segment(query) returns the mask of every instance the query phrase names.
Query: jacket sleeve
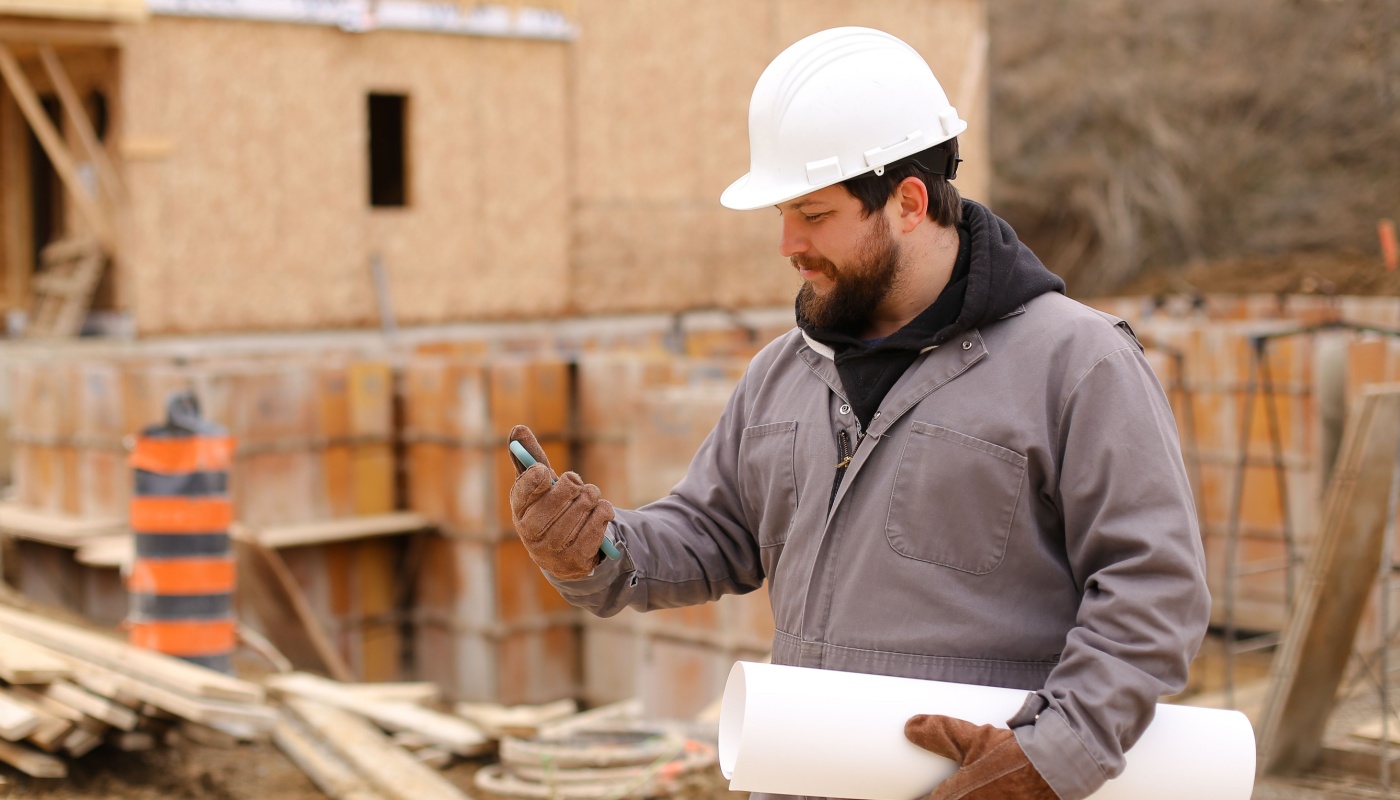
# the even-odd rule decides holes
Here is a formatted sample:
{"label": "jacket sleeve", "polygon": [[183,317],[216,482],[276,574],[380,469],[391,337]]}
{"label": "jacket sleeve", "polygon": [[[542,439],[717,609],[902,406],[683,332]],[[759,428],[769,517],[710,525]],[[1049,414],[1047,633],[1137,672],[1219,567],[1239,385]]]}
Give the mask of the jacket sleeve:
{"label": "jacket sleeve", "polygon": [[636,510],[618,510],[608,532],[623,555],[618,561],[603,560],[590,576],[569,582],[546,575],[568,601],[597,615],[610,617],[628,606],[641,611],[690,605],[717,599],[724,594],[743,594],[761,587],[764,577],[757,544],[742,513],[738,482],[738,453],[743,424],[745,388],[753,369],[752,365],[729,399],[721,418],[699,449],[686,474],[668,496]]}
{"label": "jacket sleeve", "polygon": [[1135,346],[1105,354],[1070,386],[1060,414],[1057,445],[1060,460],[1056,496],[1064,523],[1064,544],[1071,571],[1082,596],[1075,626],[1069,631],[1059,664],[1010,724],[1027,756],[1063,800],[1085,798],[1124,769],[1124,755],[1152,720],[1158,697],[1184,689],[1190,664],[1208,625],[1210,600],[1204,577],[1204,557],[1191,490],[1185,473],[1172,411],[1151,369]]}

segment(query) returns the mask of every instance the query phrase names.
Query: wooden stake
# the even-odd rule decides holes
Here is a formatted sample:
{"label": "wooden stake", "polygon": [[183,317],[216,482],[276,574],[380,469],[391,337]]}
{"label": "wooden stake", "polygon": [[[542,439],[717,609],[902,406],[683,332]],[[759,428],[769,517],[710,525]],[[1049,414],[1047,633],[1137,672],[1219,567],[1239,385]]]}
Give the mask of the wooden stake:
{"label": "wooden stake", "polygon": [[1353,641],[1380,565],[1391,485],[1400,446],[1400,389],[1366,389],[1358,411],[1350,422],[1326,496],[1322,531],[1311,557],[1302,594],[1283,635],[1281,646],[1272,663],[1269,690],[1257,728],[1263,774],[1278,774],[1306,769],[1320,756],[1323,731],[1351,653]]}

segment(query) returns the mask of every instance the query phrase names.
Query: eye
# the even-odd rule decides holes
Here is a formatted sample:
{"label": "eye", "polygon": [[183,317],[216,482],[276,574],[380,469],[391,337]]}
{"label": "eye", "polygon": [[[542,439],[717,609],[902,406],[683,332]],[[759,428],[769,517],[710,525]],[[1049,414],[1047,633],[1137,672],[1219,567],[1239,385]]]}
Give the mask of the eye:
{"label": "eye", "polygon": [[822,213],[810,214],[804,214],[803,217],[808,222],[815,222],[825,217],[830,212],[820,212]]}

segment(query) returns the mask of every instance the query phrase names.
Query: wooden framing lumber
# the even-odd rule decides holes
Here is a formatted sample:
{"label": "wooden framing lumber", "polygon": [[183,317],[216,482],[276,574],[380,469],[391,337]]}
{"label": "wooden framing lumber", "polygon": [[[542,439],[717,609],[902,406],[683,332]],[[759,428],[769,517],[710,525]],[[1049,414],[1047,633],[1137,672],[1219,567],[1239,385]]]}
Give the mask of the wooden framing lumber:
{"label": "wooden framing lumber", "polygon": [[29,741],[47,752],[56,752],[60,749],[62,741],[74,727],[74,723],[47,710],[31,698],[15,692],[11,688],[4,695],[15,704],[32,713],[38,720],[38,726],[26,736]]}
{"label": "wooden framing lumber", "polygon": [[29,277],[34,265],[32,252],[33,224],[30,194],[31,190],[30,170],[23,168],[28,158],[28,140],[27,131],[17,104],[7,93],[0,93],[0,138],[0,164],[13,165],[6,168],[4,179],[0,184],[0,207],[4,208],[3,218],[0,222],[0,239],[3,243],[0,258],[5,265],[5,278],[6,308],[10,310],[27,309],[29,304]]}
{"label": "wooden framing lumber", "polygon": [[416,705],[431,705],[441,699],[442,694],[441,687],[435,683],[424,681],[420,682],[354,683],[345,684],[344,689],[348,692],[364,699],[382,702],[393,702],[410,703]]}
{"label": "wooden framing lumber", "polygon": [[112,226],[105,213],[88,193],[78,175],[75,163],[59,133],[44,111],[35,92],[8,46],[0,41],[0,76],[9,87],[24,116],[49,158],[77,209],[107,253],[116,253],[115,239]]}
{"label": "wooden framing lumber", "polygon": [[13,700],[7,694],[0,694],[0,739],[11,741],[18,741],[31,735],[38,729],[40,722],[38,715],[23,705]]}
{"label": "wooden framing lumber", "polygon": [[464,719],[405,702],[384,702],[364,698],[334,682],[305,672],[270,677],[267,682],[270,688],[286,697],[292,696],[310,699],[363,716],[389,731],[416,733],[456,754],[470,756],[489,752],[493,747],[492,741],[475,725]]}
{"label": "wooden framing lumber", "polygon": [[289,525],[265,527],[251,532],[257,541],[266,546],[275,549],[340,542],[389,535],[409,533],[430,529],[433,525],[427,517],[417,512],[395,512],[387,514],[370,515]]}
{"label": "wooden framing lumber", "polygon": [[119,203],[125,194],[125,187],[107,155],[68,75],[51,45],[43,44],[38,50],[41,61],[55,89],[65,113],[71,122],[85,153],[95,167],[102,189],[112,203]]}
{"label": "wooden framing lumber", "polygon": [[1400,387],[1380,385],[1366,390],[1348,426],[1324,502],[1323,528],[1309,562],[1303,589],[1272,663],[1269,688],[1257,730],[1262,774],[1277,774],[1309,768],[1320,756],[1323,731],[1352,650],[1352,645],[1381,562],[1392,484],[1400,441]]}
{"label": "wooden framing lumber", "polygon": [[126,525],[122,520],[114,518],[82,518],[74,516],[50,513],[29,509],[12,502],[0,503],[0,531],[22,538],[68,548],[80,548],[96,537],[105,536],[126,532]]}
{"label": "wooden framing lumber", "polygon": [[21,44],[46,43],[44,44],[92,47],[114,47],[122,44],[122,38],[116,27],[109,24],[81,24],[46,22],[25,23],[9,21],[0,24],[0,43]]}
{"label": "wooden framing lumber", "polygon": [[52,621],[40,616],[0,605],[0,629],[50,649],[133,678],[141,682],[168,687],[168,692],[187,695],[191,698],[260,704],[264,701],[264,691],[255,684],[164,655],[140,649],[109,637]]}
{"label": "wooden framing lumber", "polygon": [[287,708],[294,717],[307,726],[313,736],[327,743],[335,753],[358,770],[376,790],[394,800],[466,800],[466,795],[393,742],[370,723],[357,715],[326,704],[299,697],[288,697],[285,701]]}
{"label": "wooden framing lumber", "polygon": [[0,677],[10,684],[45,684],[68,677],[71,672],[66,662],[56,657],[46,650],[23,639],[0,632]]}
{"label": "wooden framing lumber", "polygon": [[380,800],[381,795],[345,761],[324,747],[286,712],[279,717],[273,731],[273,741],[331,800]]}
{"label": "wooden framing lumber", "polygon": [[58,680],[48,685],[44,692],[47,697],[82,712],[88,716],[124,731],[131,731],[135,729],[139,720],[138,715],[131,709],[72,684],[63,680]]}
{"label": "wooden framing lumber", "polygon": [[22,745],[0,740],[0,760],[33,777],[44,778],[65,778],[67,774],[66,764],[60,759],[34,751]]}
{"label": "wooden framing lumber", "polygon": [[116,689],[117,693],[147,703],[183,719],[211,726],[216,726],[243,738],[257,738],[262,734],[270,731],[276,717],[275,711],[266,705],[188,696],[156,684],[111,671],[99,666],[73,661],[74,681],[91,689],[94,684],[104,683]]}

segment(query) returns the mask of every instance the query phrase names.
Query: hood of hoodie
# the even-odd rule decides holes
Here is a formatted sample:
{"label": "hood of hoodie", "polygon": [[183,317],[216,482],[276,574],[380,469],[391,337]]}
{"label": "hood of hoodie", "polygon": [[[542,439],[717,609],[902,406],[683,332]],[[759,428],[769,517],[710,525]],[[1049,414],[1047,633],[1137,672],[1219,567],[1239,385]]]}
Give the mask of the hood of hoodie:
{"label": "hood of hoodie", "polygon": [[932,304],[897,332],[873,342],[862,341],[854,332],[816,327],[803,319],[798,309],[797,324],[809,338],[830,347],[849,400],[856,409],[862,424],[867,426],[880,401],[919,353],[961,333],[1007,316],[1029,300],[1047,292],[1064,292],[1064,281],[1049,271],[1017,237],[1010,225],[977,202],[963,200],[963,221],[958,227],[960,246],[955,266],[948,284]]}

